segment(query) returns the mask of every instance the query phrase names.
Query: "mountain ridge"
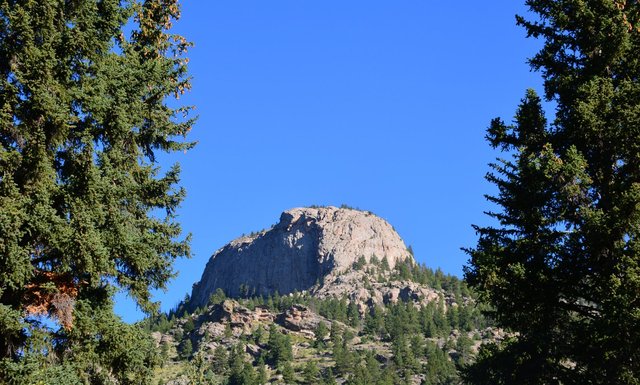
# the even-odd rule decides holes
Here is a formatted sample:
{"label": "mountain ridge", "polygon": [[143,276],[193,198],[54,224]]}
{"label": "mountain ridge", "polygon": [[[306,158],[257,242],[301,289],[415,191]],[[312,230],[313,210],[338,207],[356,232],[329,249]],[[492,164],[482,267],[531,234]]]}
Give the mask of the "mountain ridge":
{"label": "mountain ridge", "polygon": [[[302,384],[445,385],[462,384],[458,371],[473,360],[482,344],[498,343],[509,334],[492,326],[492,321],[484,316],[486,309],[478,306],[475,294],[458,278],[416,263],[412,253],[389,223],[369,212],[347,208],[325,207],[287,209],[272,228],[235,239],[214,253],[192,295],[168,313],[149,318],[143,323],[153,335],[166,365],[155,374],[160,384],[185,385],[190,383],[239,385]],[[285,276],[293,264],[300,271],[315,274]],[[268,279],[284,284],[268,291]],[[258,274],[263,269],[270,268],[270,274]]]}
{"label": "mountain ridge", "polygon": [[329,206],[321,207],[313,206],[288,209],[281,214],[279,222],[269,229],[235,239],[216,251],[209,260],[199,282],[194,285],[190,300],[193,306],[203,306],[217,289],[222,289],[230,298],[253,295],[286,294],[298,291],[318,291],[328,282],[336,282],[341,274],[350,270],[355,265],[384,260],[393,269],[398,261],[413,260],[412,255],[398,234],[388,222],[370,212],[350,208]]}

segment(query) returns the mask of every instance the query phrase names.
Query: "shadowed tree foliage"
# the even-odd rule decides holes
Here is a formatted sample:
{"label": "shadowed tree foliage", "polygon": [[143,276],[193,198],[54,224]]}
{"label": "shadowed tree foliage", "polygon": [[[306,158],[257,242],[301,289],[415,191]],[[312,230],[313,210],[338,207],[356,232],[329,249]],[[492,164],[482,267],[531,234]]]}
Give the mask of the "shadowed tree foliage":
{"label": "shadowed tree foliage", "polygon": [[[181,231],[173,216],[185,193],[177,185],[180,171],[177,165],[162,172],[156,163],[157,152],[186,150],[193,145],[183,140],[194,121],[188,117],[189,107],[169,107],[166,100],[177,97],[190,88],[184,53],[190,44],[181,37],[168,32],[180,13],[176,0],[121,1],[117,0],[1,0],[0,5],[0,382],[27,383],[37,382],[38,370],[24,370],[29,365],[47,372],[47,383],[67,383],[140,382],[154,362],[152,349],[146,350],[148,338],[133,327],[126,326],[113,314],[111,297],[118,288],[125,290],[147,313],[157,309],[150,299],[150,290],[162,288],[173,275],[173,259],[189,255],[188,239],[180,239]],[[21,373],[29,373],[30,378],[21,378]]]}
{"label": "shadowed tree foliage", "polygon": [[543,39],[544,47],[530,61],[532,67],[543,74],[546,98],[556,104],[555,119],[548,124],[539,97],[529,90],[519,107],[512,126],[496,118],[491,124],[487,137],[492,146],[508,153],[508,158],[493,165],[487,179],[498,187],[498,194],[487,198],[500,209],[490,214],[500,224],[494,227],[475,227],[480,237],[476,248],[468,251],[471,259],[466,271],[466,279],[496,309],[492,315],[501,325],[520,334],[500,345],[485,348],[467,377],[470,382],[481,384],[638,384],[640,380],[640,193],[640,64],[640,4],[636,1],[596,0],[530,0],[525,3],[538,18],[532,21],[518,16],[517,20],[532,37]]}
{"label": "shadowed tree foliage", "polygon": [[283,334],[276,328],[275,324],[270,324],[269,337],[267,344],[267,348],[265,351],[265,362],[271,365],[275,368],[280,366],[284,363],[293,360],[293,354],[290,336]]}

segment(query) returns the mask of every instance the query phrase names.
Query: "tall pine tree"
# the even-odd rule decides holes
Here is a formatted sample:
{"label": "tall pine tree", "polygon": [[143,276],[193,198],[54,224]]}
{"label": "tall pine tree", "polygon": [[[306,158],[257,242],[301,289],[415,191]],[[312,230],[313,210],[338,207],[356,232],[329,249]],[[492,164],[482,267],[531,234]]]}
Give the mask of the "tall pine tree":
{"label": "tall pine tree", "polygon": [[494,308],[494,316],[499,324],[518,334],[499,347],[486,348],[468,372],[469,382],[480,384],[638,384],[640,380],[640,223],[640,36],[640,2],[619,0],[530,0],[525,3],[536,16],[536,20],[517,19],[531,37],[543,39],[545,45],[530,61],[532,67],[542,73],[545,83],[545,97],[557,105],[554,121],[547,122],[538,96],[532,90],[527,92],[511,126],[496,118],[491,124],[487,137],[493,147],[507,152],[507,158],[493,165],[487,179],[498,187],[498,194],[489,198],[499,209],[490,214],[499,224],[494,227],[475,227],[480,237],[476,248],[468,251],[471,257],[465,277]]}
{"label": "tall pine tree", "polygon": [[[163,288],[171,276],[173,259],[190,254],[187,239],[181,239],[181,228],[175,221],[175,211],[185,194],[178,186],[179,169],[177,165],[162,173],[156,162],[157,152],[185,150],[193,146],[183,140],[194,121],[188,117],[189,107],[169,107],[167,99],[178,97],[190,87],[184,54],[190,44],[185,39],[169,32],[172,22],[180,17],[177,0],[72,0],[0,0],[0,382],[31,383],[39,381],[36,377],[20,378],[21,373],[58,372],[61,367],[69,369],[67,377],[84,382],[98,383],[113,381],[128,383],[147,371],[153,360],[151,352],[136,354],[144,345],[144,337],[113,315],[111,297],[118,288],[124,289],[147,312],[155,309],[149,290]],[[47,383],[55,382],[56,375],[44,376]],[[42,316],[56,322],[40,323]],[[23,368],[29,364],[38,371]]]}

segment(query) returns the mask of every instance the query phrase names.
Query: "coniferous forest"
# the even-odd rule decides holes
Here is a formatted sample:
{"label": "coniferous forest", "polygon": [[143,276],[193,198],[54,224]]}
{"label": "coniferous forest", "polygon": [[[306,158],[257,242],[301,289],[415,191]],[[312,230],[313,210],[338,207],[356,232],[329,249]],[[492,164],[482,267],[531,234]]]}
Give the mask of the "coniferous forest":
{"label": "coniferous forest", "polygon": [[[424,306],[409,298],[381,306],[367,306],[361,313],[355,301],[346,298],[318,298],[306,293],[230,299],[220,290],[213,294],[207,306],[194,308],[189,305],[189,297],[168,313],[146,319],[141,325],[159,340],[163,354],[163,368],[158,373],[158,380],[163,383],[178,379],[207,384],[221,383],[258,384],[270,382],[303,383],[393,384],[400,383],[452,384],[461,383],[460,370],[470,364],[480,344],[503,339],[506,335],[485,314],[488,309],[477,303],[476,298],[462,280],[408,261],[390,270],[381,262],[367,267],[369,275],[382,275],[386,282],[409,281],[437,289],[439,299],[426,302]],[[304,317],[310,319],[309,324],[292,325],[286,316],[293,309],[304,309]],[[262,321],[250,316],[247,322],[234,315],[257,314],[262,316]],[[275,321],[264,317],[268,313],[277,314]]]}
{"label": "coniferous forest", "polygon": [[[540,43],[529,61],[532,70],[543,79],[542,90],[524,89],[513,120],[498,117],[487,123],[486,144],[495,151],[496,161],[487,166],[488,221],[474,226],[477,243],[468,249],[463,279],[415,262],[412,256],[392,267],[386,259],[361,255],[342,273],[360,278],[359,294],[316,295],[329,283],[318,282],[309,290],[261,295],[247,282],[235,297],[218,289],[205,305],[196,305],[189,296],[165,313],[153,297],[176,276],[175,261],[191,256],[191,237],[183,233],[178,214],[188,188],[180,183],[180,164],[165,164],[167,153],[186,154],[196,145],[188,135],[197,122],[192,107],[179,99],[192,88],[187,56],[193,43],[173,30],[182,21],[179,0],[0,0],[0,385],[145,384],[489,384],[640,385],[640,2],[628,0],[524,0],[528,13],[515,19],[527,37]],[[147,317],[136,323],[126,323],[113,311],[117,292],[125,293]]]}

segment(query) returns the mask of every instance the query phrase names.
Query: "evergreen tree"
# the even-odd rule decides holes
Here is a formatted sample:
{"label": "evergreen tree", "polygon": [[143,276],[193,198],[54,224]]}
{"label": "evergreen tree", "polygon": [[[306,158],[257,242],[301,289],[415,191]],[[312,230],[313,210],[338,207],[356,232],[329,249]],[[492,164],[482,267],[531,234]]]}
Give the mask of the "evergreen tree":
{"label": "evergreen tree", "polygon": [[365,333],[381,337],[384,332],[385,328],[385,321],[383,313],[383,309],[378,305],[374,305],[370,310],[370,311],[365,313],[364,327],[363,328]]}
{"label": "evergreen tree", "polygon": [[365,352],[364,362],[367,372],[375,383],[380,380],[382,373],[380,367],[380,363],[376,359],[374,353],[370,351]]}
{"label": "evergreen tree", "polygon": [[389,271],[391,270],[388,259],[387,258],[385,254],[381,262],[381,269],[384,271]]}
{"label": "evergreen tree", "polygon": [[193,320],[190,316],[185,323],[184,322],[183,329],[184,333],[188,334],[192,332],[195,328],[195,325]]}
{"label": "evergreen tree", "polygon": [[208,305],[214,305],[221,304],[226,298],[226,296],[224,292],[221,288],[217,288],[215,292],[211,294],[209,298]]}
{"label": "evergreen tree", "polygon": [[269,380],[268,374],[267,373],[267,369],[264,361],[261,357],[258,361],[257,365],[258,367],[258,371],[256,380],[257,384],[262,385],[266,384]]}
{"label": "evergreen tree", "polygon": [[237,343],[231,350],[229,357],[229,376],[227,380],[227,385],[248,385],[255,384],[255,372],[251,364],[245,361],[244,345],[241,343]]}
{"label": "evergreen tree", "polygon": [[545,45],[530,61],[533,68],[542,72],[546,98],[556,104],[555,119],[547,124],[540,99],[533,91],[528,91],[517,111],[514,124],[508,125],[498,118],[491,122],[487,137],[493,147],[507,152],[508,158],[494,165],[487,179],[498,187],[498,195],[489,198],[499,209],[490,215],[499,223],[494,227],[475,227],[480,236],[476,248],[469,251],[471,258],[465,277],[495,309],[493,315],[500,325],[518,332],[517,336],[498,347],[487,348],[475,367],[470,370],[469,381],[475,383],[564,384],[637,384],[640,380],[640,202],[640,85],[638,77],[640,70],[640,2],[613,0],[527,0],[526,5],[539,16],[533,21],[517,18],[530,36],[543,39]]}
{"label": "evergreen tree", "polygon": [[186,370],[186,375],[189,380],[191,384],[206,385],[211,385],[215,384],[210,375],[209,364],[205,358],[201,350],[193,358],[188,364]]}
{"label": "evergreen tree", "polygon": [[314,332],[315,339],[314,342],[314,346],[317,348],[323,348],[326,346],[325,339],[329,333],[329,330],[326,325],[323,321],[320,321],[317,326]]}
{"label": "evergreen tree", "polygon": [[358,328],[360,324],[360,315],[358,307],[355,301],[350,301],[348,305],[347,312],[347,318],[350,326],[356,328]]}
{"label": "evergreen tree", "polygon": [[193,352],[193,345],[191,339],[187,338],[180,344],[180,357],[184,359],[188,359],[192,356]]}
{"label": "evergreen tree", "polygon": [[214,350],[212,364],[212,368],[215,373],[221,375],[225,374],[227,372],[229,359],[226,348],[222,345],[217,345]]}
{"label": "evergreen tree", "polygon": [[394,385],[397,383],[397,379],[395,374],[391,366],[386,366],[383,371],[381,378],[377,381],[377,385]]}
{"label": "evergreen tree", "polygon": [[267,344],[266,357],[265,361],[274,367],[280,367],[283,363],[291,361],[293,359],[293,355],[290,337],[280,332],[274,324],[271,324],[269,331],[269,339]]}
{"label": "evergreen tree", "polygon": [[161,361],[161,366],[165,366],[164,365],[169,359],[170,346],[167,340],[163,341],[162,340],[161,347],[160,359]]}
{"label": "evergreen tree", "polygon": [[396,337],[392,340],[392,345],[393,359],[395,364],[401,369],[407,369],[410,371],[417,371],[419,368],[419,364],[415,357],[415,353],[420,351],[420,346],[409,346],[407,341],[407,337],[403,334]]}
{"label": "evergreen tree", "polygon": [[454,363],[449,359],[448,355],[433,342],[428,342],[426,346],[426,355],[427,361],[425,369],[425,373],[426,377],[425,384],[434,385],[457,383],[455,381],[457,377],[456,369]]}
{"label": "evergreen tree", "polygon": [[319,370],[316,363],[313,361],[308,361],[305,366],[303,370],[303,384],[314,385],[318,383],[319,374]]}
{"label": "evergreen tree", "polygon": [[254,341],[257,345],[260,345],[262,342],[265,332],[265,331],[262,325],[258,325],[258,326],[254,332],[253,331],[252,337]]}
{"label": "evergreen tree", "polygon": [[326,385],[335,385],[337,384],[335,376],[331,368],[328,368],[323,376],[323,384]]}
{"label": "evergreen tree", "polygon": [[295,384],[295,372],[292,365],[291,366],[291,362],[287,361],[287,362],[283,363],[280,369],[285,384]]}
{"label": "evergreen tree", "polygon": [[[162,175],[155,162],[159,151],[187,150],[192,145],[181,140],[194,121],[183,119],[189,108],[168,106],[167,99],[177,97],[190,87],[183,55],[189,44],[182,37],[168,33],[173,21],[181,14],[176,0],[104,1],[4,0],[0,2],[0,245],[0,377],[11,383],[32,383],[27,377],[21,378],[19,372],[34,376],[54,363],[62,365],[48,372],[47,384],[71,378],[98,384],[115,381],[126,384],[148,374],[154,359],[147,350],[149,338],[123,323],[113,314],[111,297],[119,287],[125,290],[146,313],[158,309],[151,301],[151,289],[162,289],[173,275],[172,264],[176,257],[189,255],[188,241],[179,239],[181,231],[174,214],[185,193],[177,185],[180,168],[176,165]],[[53,347],[24,354],[42,332],[45,340],[56,340]],[[29,359],[39,362],[34,370],[25,370]],[[48,317],[50,322],[39,323],[40,316]]]}
{"label": "evergreen tree", "polygon": [[241,361],[231,366],[231,370],[228,379],[227,377],[226,385],[257,385],[257,377],[254,369],[252,365],[248,362]]}
{"label": "evergreen tree", "polygon": [[464,366],[468,364],[471,358],[473,341],[463,332],[456,340],[456,345],[455,349],[457,353],[456,358],[456,362],[460,367]]}

